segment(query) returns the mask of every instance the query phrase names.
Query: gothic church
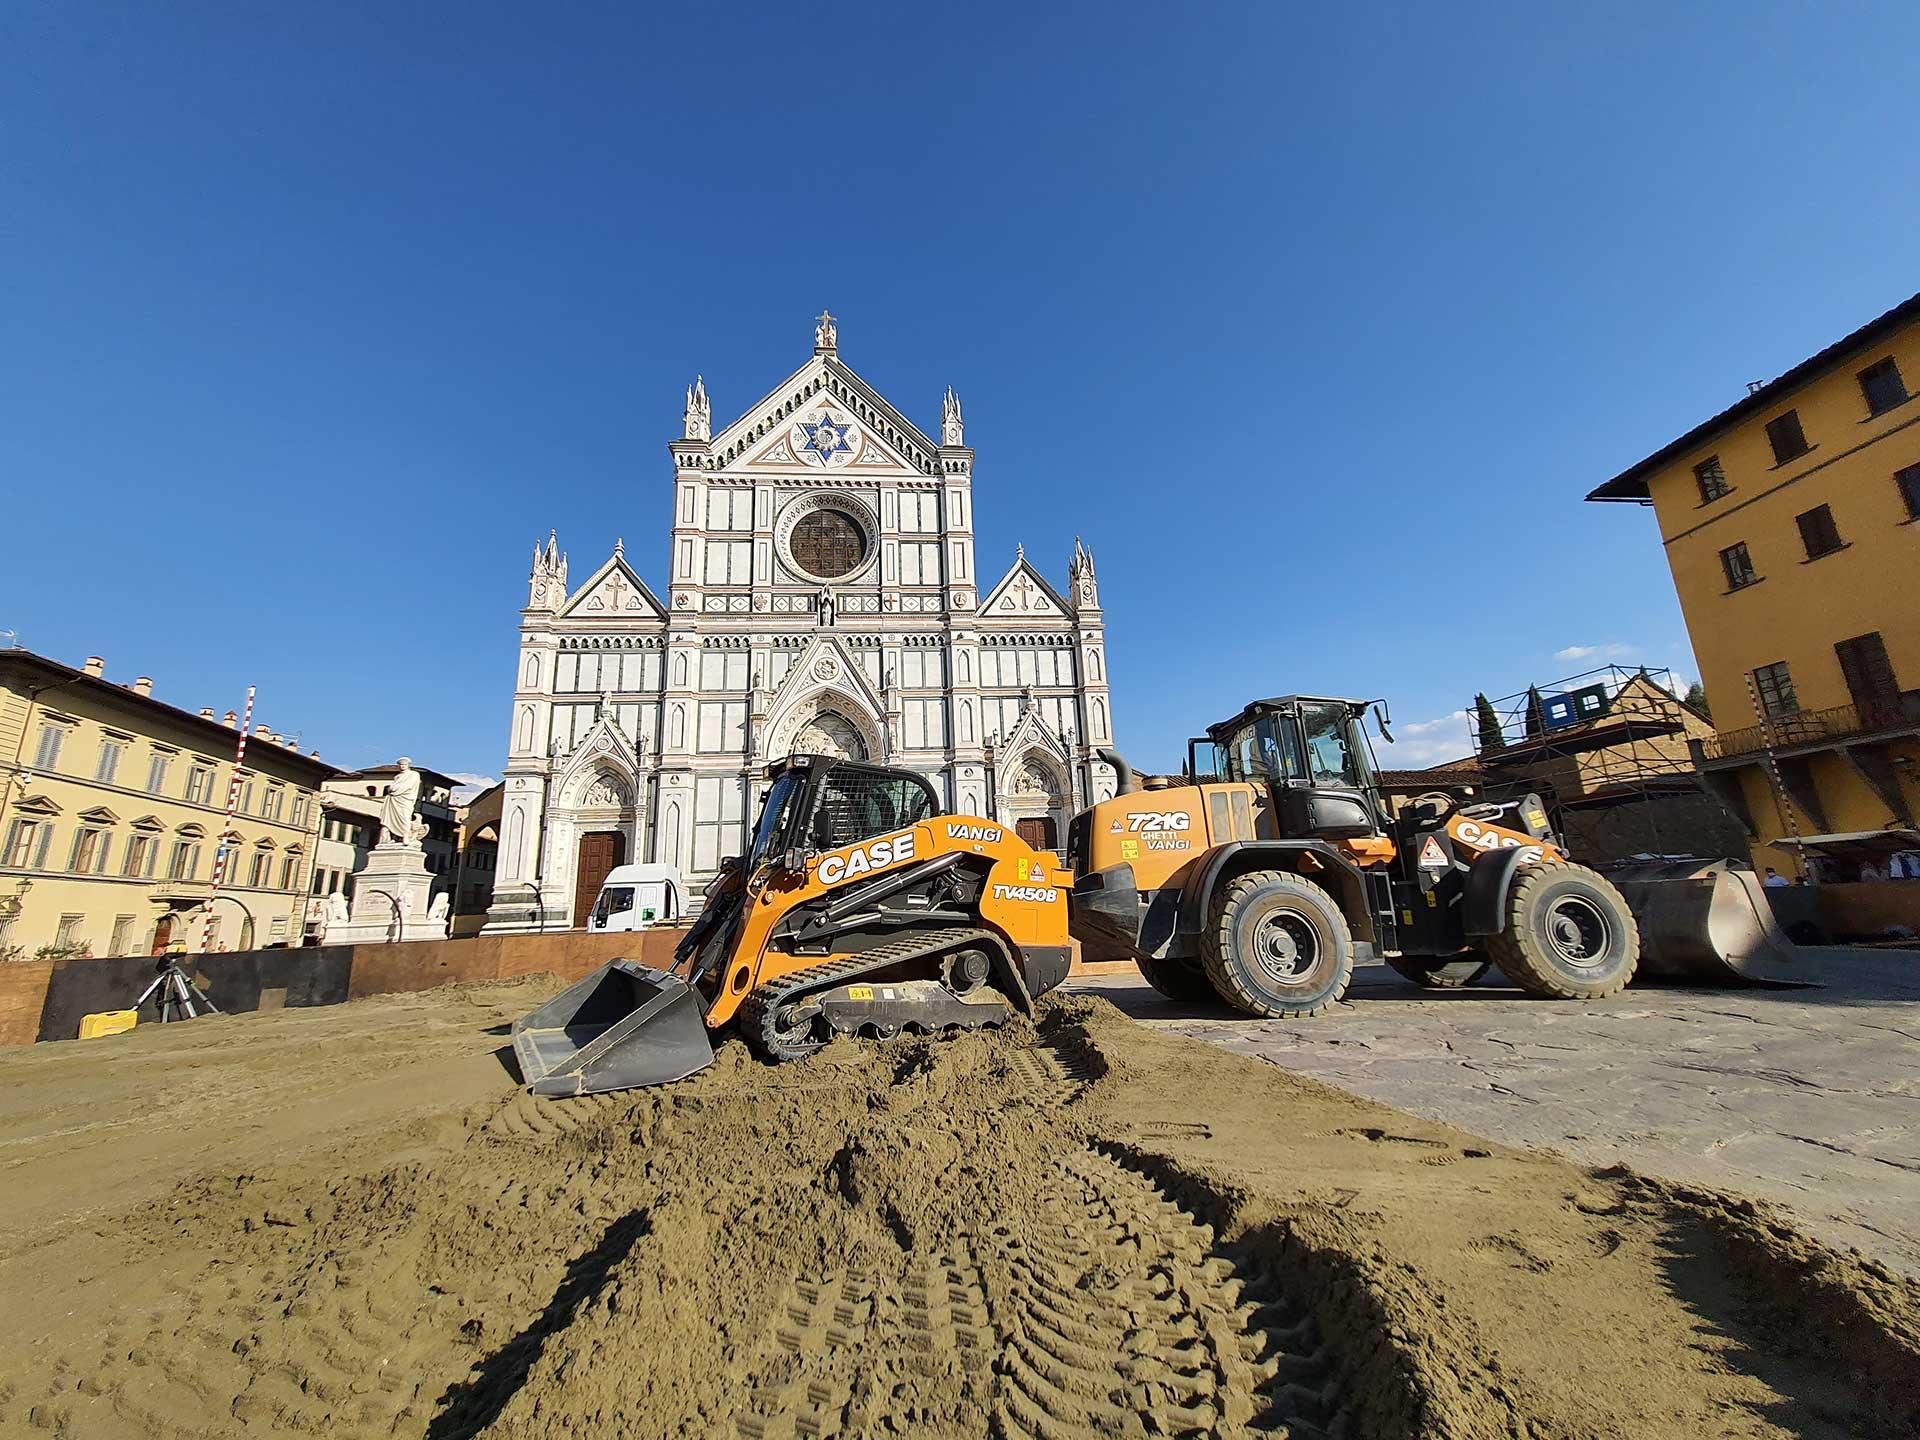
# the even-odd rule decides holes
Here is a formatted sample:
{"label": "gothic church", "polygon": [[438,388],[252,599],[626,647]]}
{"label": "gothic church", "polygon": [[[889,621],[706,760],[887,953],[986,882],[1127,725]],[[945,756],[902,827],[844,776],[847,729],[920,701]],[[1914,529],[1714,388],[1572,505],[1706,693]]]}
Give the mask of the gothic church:
{"label": "gothic church", "polygon": [[972,466],[957,395],[946,392],[937,444],[840,360],[833,317],[821,315],[809,360],[730,424],[715,432],[703,381],[687,391],[682,439],[671,442],[674,523],[664,599],[628,563],[621,545],[577,587],[554,535],[534,552],[512,707],[491,933],[581,926],[610,866],[650,860],[678,865],[696,895],[724,857],[744,850],[770,762],[795,752],[836,755],[910,768],[927,776],[949,809],[996,817],[1045,847],[1063,844],[1067,819],[1113,790],[1114,776],[1092,753],[1113,743],[1105,638],[1092,553],[1076,540],[1063,593],[1017,550],[1012,567],[982,587],[973,544]]}

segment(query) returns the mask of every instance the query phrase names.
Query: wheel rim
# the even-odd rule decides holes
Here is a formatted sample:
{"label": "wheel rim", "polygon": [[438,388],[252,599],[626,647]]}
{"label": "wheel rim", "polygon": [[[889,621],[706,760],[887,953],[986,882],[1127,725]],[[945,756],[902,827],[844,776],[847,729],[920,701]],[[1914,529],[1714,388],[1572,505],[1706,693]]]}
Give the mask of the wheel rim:
{"label": "wheel rim", "polygon": [[822,1043],[817,1024],[817,1013],[802,1017],[797,1014],[799,1006],[785,1006],[774,1014],[772,1028],[772,1037],[780,1048],[789,1055],[801,1055],[819,1048]]}
{"label": "wheel rim", "polygon": [[1603,911],[1584,897],[1569,894],[1554,901],[1546,912],[1545,937],[1558,958],[1570,966],[1582,969],[1592,969],[1602,965],[1611,949],[1613,926]]}
{"label": "wheel rim", "polygon": [[1257,925],[1252,940],[1252,958],[1265,977],[1283,986],[1298,986],[1310,975],[1322,952],[1319,933],[1306,917],[1290,910],[1278,910],[1262,918]]}

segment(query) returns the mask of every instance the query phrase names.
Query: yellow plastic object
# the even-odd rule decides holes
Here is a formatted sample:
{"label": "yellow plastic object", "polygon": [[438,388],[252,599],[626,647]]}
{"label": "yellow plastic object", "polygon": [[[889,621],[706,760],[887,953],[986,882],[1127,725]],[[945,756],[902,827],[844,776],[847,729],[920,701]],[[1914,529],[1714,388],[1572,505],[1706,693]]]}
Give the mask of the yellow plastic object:
{"label": "yellow plastic object", "polygon": [[135,1028],[138,1020],[138,1012],[134,1008],[90,1014],[82,1018],[78,1038],[86,1039],[127,1032]]}

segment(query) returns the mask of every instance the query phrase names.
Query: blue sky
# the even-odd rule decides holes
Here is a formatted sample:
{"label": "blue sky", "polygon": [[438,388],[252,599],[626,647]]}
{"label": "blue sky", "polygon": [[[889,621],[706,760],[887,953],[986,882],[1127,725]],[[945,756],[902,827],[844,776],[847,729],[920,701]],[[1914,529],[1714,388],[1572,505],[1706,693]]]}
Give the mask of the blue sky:
{"label": "blue sky", "polygon": [[984,572],[1027,550],[1060,583],[1076,532],[1098,550],[1122,750],[1149,769],[1175,764],[1183,737],[1253,696],[1287,689],[1392,696],[1406,764],[1463,750],[1462,704],[1610,659],[1692,667],[1650,513],[1580,503],[1588,488],[1919,287],[1920,186],[1906,133],[1920,6],[1019,7],[334,5],[105,7],[24,0],[0,12],[0,516],[0,629],[68,662],[103,653],[112,679],[151,673],[163,699],[224,709],[257,683],[261,717],[345,765],[409,754],[443,770],[496,775],[504,757],[515,629],[531,544],[555,526],[583,578],[618,537],[656,585],[666,564],[669,457],[684,386],[703,371],[720,422],[802,362],[821,306],[839,315],[842,357],[928,429],[947,383],[965,399]]}

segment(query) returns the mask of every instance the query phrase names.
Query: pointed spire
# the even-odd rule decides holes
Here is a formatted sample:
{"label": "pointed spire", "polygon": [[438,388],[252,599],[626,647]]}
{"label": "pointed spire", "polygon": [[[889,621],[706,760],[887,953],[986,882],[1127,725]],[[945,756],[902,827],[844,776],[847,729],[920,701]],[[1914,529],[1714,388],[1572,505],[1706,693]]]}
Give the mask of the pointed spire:
{"label": "pointed spire", "polygon": [[1025,560],[1024,547],[1023,543],[1016,542],[1016,564],[1022,564]]}
{"label": "pointed spire", "polygon": [[687,389],[685,408],[683,412],[683,438],[689,440],[708,441],[711,434],[711,408],[702,376],[697,375],[695,384]]}
{"label": "pointed spire", "polygon": [[960,446],[964,444],[964,426],[960,401],[953,387],[947,386],[942,406],[942,446]]}
{"label": "pointed spire", "polygon": [[622,537],[617,537],[613,552],[615,558],[622,558],[624,553],[624,543]]}
{"label": "pointed spire", "polygon": [[1080,537],[1076,536],[1073,556],[1069,570],[1070,586],[1076,611],[1098,609],[1097,582],[1093,552],[1085,546]]}

